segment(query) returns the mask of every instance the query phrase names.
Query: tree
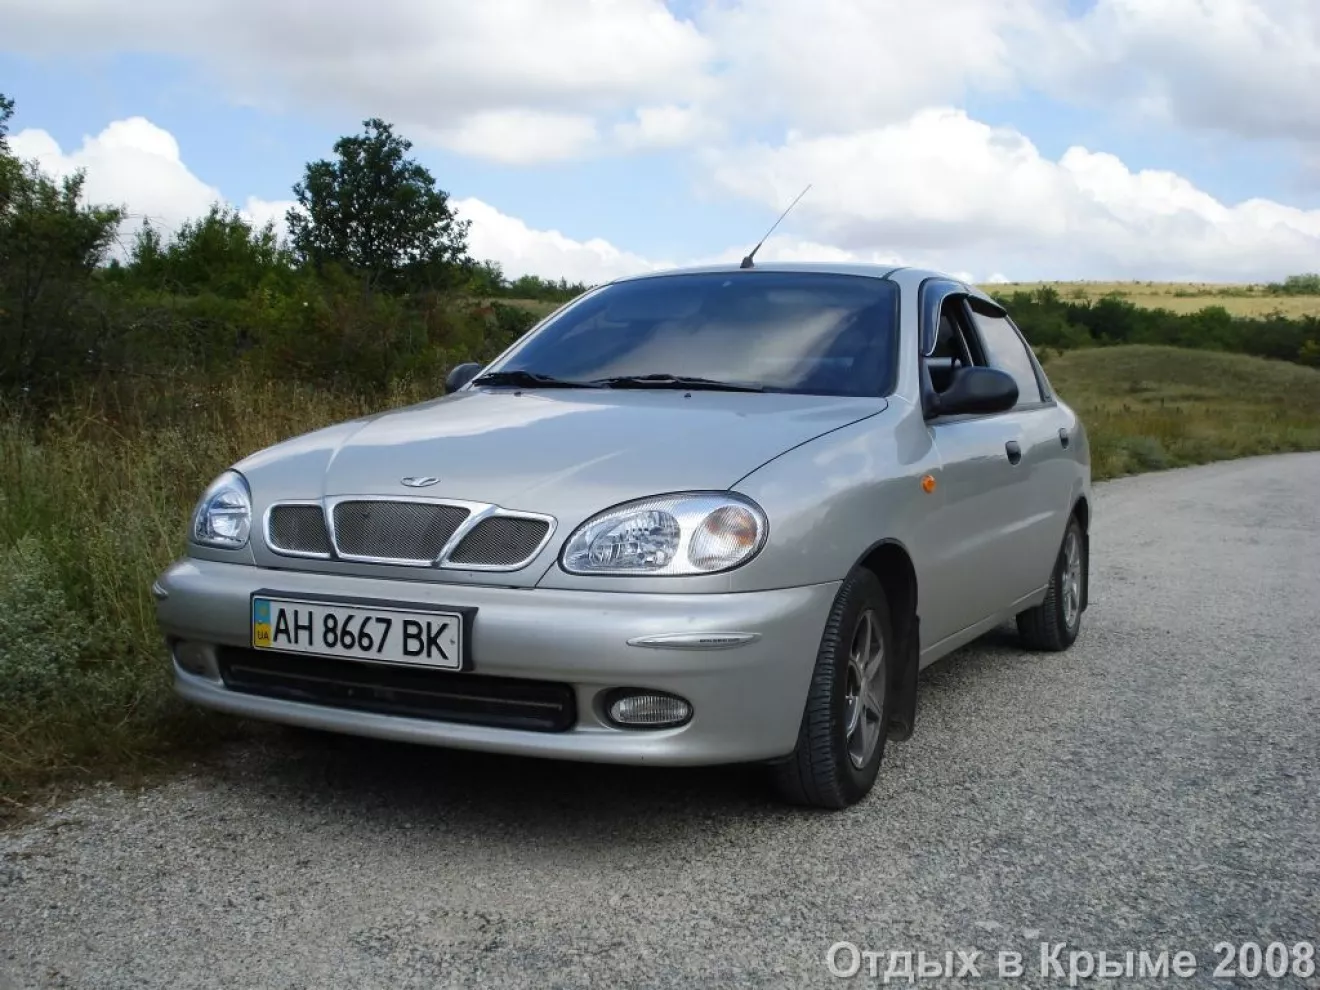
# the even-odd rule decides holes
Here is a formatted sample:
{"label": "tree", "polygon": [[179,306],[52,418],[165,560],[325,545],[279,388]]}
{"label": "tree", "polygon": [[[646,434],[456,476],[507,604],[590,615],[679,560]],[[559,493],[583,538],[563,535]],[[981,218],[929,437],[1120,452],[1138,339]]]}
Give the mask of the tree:
{"label": "tree", "polygon": [[145,221],[136,236],[124,274],[138,284],[161,290],[193,294],[210,292],[221,296],[240,298],[274,280],[282,280],[293,273],[293,264],[288,249],[279,243],[272,220],[258,229],[231,206],[215,203],[203,217],[185,221],[167,245],[149,221]]}
{"label": "tree", "polygon": [[7,142],[8,124],[13,115],[14,101],[3,93],[0,93],[0,154],[8,154],[8,146]]}
{"label": "tree", "polygon": [[34,162],[21,162],[6,143],[7,128],[14,102],[0,94],[0,383],[32,383],[65,367],[82,367],[95,331],[75,315],[82,304],[94,270],[104,259],[124,214],[119,208],[83,204],[83,172],[78,172],[58,181],[44,174]]}
{"label": "tree", "polygon": [[124,212],[118,208],[90,207],[81,204],[84,175],[80,170],[58,182],[44,174],[34,162],[23,162],[12,153],[7,142],[8,121],[12,117],[14,101],[0,93],[0,163],[5,183],[0,192],[0,273],[22,278],[26,296],[38,296],[46,278],[71,273],[88,274],[102,261]]}
{"label": "tree", "polygon": [[10,151],[7,140],[8,126],[14,110],[14,101],[0,92],[0,214],[7,212],[20,168],[19,163]]}
{"label": "tree", "polygon": [[500,264],[492,260],[485,260],[480,262],[472,261],[468,267],[468,291],[477,296],[497,296],[503,294],[507,289],[508,284]]}
{"label": "tree", "polygon": [[470,222],[459,220],[450,208],[448,194],[437,187],[431,172],[406,155],[413,144],[394,133],[390,125],[376,117],[364,121],[365,133],[341,138],[334,146],[337,159],[309,162],[303,179],[292,188],[299,204],[286,215],[292,245],[300,259],[318,269],[335,264],[363,278],[370,288],[391,292],[446,286],[462,274],[467,257],[466,237]]}

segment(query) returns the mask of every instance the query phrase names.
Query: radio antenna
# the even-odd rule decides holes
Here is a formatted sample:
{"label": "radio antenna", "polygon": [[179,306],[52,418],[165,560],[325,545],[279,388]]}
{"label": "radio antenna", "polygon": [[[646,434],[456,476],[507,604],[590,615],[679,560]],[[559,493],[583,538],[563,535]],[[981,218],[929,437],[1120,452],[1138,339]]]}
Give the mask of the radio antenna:
{"label": "radio antenna", "polygon": [[754,267],[753,262],[754,256],[765,241],[792,209],[811,187],[809,183],[789,205],[762,239],[742,261],[740,265],[740,269],[749,269]]}

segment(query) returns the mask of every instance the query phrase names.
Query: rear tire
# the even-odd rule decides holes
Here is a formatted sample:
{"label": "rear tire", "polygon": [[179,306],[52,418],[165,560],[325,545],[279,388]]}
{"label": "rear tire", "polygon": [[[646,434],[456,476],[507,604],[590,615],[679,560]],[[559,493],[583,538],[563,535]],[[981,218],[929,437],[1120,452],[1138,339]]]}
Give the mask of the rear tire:
{"label": "rear tire", "polygon": [[1048,651],[1064,651],[1075,642],[1081,627],[1082,607],[1088,571],[1087,544],[1080,522],[1075,515],[1070,517],[1051,578],[1046,596],[1042,604],[1017,614],[1017,626],[1024,645],[1030,649]]}
{"label": "rear tire", "polygon": [[901,660],[896,656],[891,619],[883,587],[871,571],[858,568],[845,579],[833,603],[817,655],[795,749],[787,759],[772,766],[773,783],[779,796],[788,803],[839,810],[860,800],[871,790],[883,757],[891,708],[890,665]]}

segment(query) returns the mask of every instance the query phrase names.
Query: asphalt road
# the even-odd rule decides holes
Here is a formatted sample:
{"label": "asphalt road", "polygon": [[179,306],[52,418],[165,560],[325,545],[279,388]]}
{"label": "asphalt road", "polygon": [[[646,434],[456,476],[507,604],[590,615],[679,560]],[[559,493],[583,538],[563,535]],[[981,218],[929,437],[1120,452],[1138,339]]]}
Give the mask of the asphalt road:
{"label": "asphalt road", "polygon": [[[336,739],[311,743],[283,731],[226,755],[222,765],[134,796],[103,789],[0,839],[0,987],[249,988],[630,987],[882,985],[879,977],[833,978],[825,956],[837,940],[874,952],[925,950],[930,960],[979,948],[978,973],[944,985],[1067,986],[1068,976],[1040,975],[1039,944],[1069,943],[1059,957],[1066,975],[1069,951],[1109,955],[1194,952],[1197,976],[1154,981],[1078,979],[1078,986],[1320,986],[1320,977],[1213,979],[1217,943],[1320,941],[1320,456],[1286,456],[1148,476],[1098,486],[1093,537],[1093,592],[1082,638],[1067,655],[1021,653],[1005,629],[923,673],[917,735],[890,748],[875,793],[862,805],[838,814],[790,811],[766,801],[755,779],[734,770],[643,771],[508,759]],[[996,950],[1024,952],[1024,977],[997,980]]]}

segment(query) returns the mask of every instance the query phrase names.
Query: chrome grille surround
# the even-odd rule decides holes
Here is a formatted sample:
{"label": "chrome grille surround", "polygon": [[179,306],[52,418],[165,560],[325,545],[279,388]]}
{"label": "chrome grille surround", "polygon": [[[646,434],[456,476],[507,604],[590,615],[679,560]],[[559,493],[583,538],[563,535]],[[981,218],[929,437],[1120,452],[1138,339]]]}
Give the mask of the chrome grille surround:
{"label": "chrome grille surround", "polygon": [[317,559],[331,559],[333,554],[329,531],[326,524],[323,506],[319,501],[290,501],[271,505],[265,512],[263,522],[263,533],[266,545],[273,551],[281,555]]}
{"label": "chrome grille surround", "polygon": [[[274,553],[285,556],[414,567],[429,567],[453,570],[508,572],[524,568],[543,551],[556,530],[556,519],[547,515],[506,509],[487,503],[415,496],[347,495],[318,500],[284,500],[270,505],[263,516],[263,533],[266,545]],[[438,545],[438,552],[428,556],[392,556],[366,552],[346,552],[345,542],[360,551],[376,549],[361,544],[361,534],[340,532],[341,506],[348,513],[347,503],[366,503],[383,506],[410,506],[394,516],[394,522],[408,524],[419,550],[428,553]],[[328,536],[330,552],[322,552],[307,544],[295,548],[276,542],[283,527],[272,518],[277,509],[296,507],[315,507],[321,514]],[[521,540],[492,540],[486,528],[465,546],[462,560],[449,560],[466,538],[486,522],[502,519],[520,522]],[[397,542],[386,549],[397,553],[404,547],[397,541],[410,533],[386,526],[383,537]],[[426,540],[426,527],[418,528],[419,521],[429,515],[432,526],[439,523]],[[533,547],[531,537],[539,529],[545,530]],[[390,516],[381,517],[388,524]],[[453,526],[446,525],[457,518]]]}
{"label": "chrome grille surround", "polygon": [[471,509],[466,506],[420,500],[341,498],[334,500],[327,508],[333,542],[338,554],[346,560],[373,560],[392,563],[427,564],[436,561],[453,536],[471,514]]}
{"label": "chrome grille surround", "polygon": [[522,516],[490,515],[473,525],[449,555],[449,561],[456,566],[471,564],[497,566],[510,566],[518,561],[526,559],[541,545],[548,531],[549,525],[546,521]]}

